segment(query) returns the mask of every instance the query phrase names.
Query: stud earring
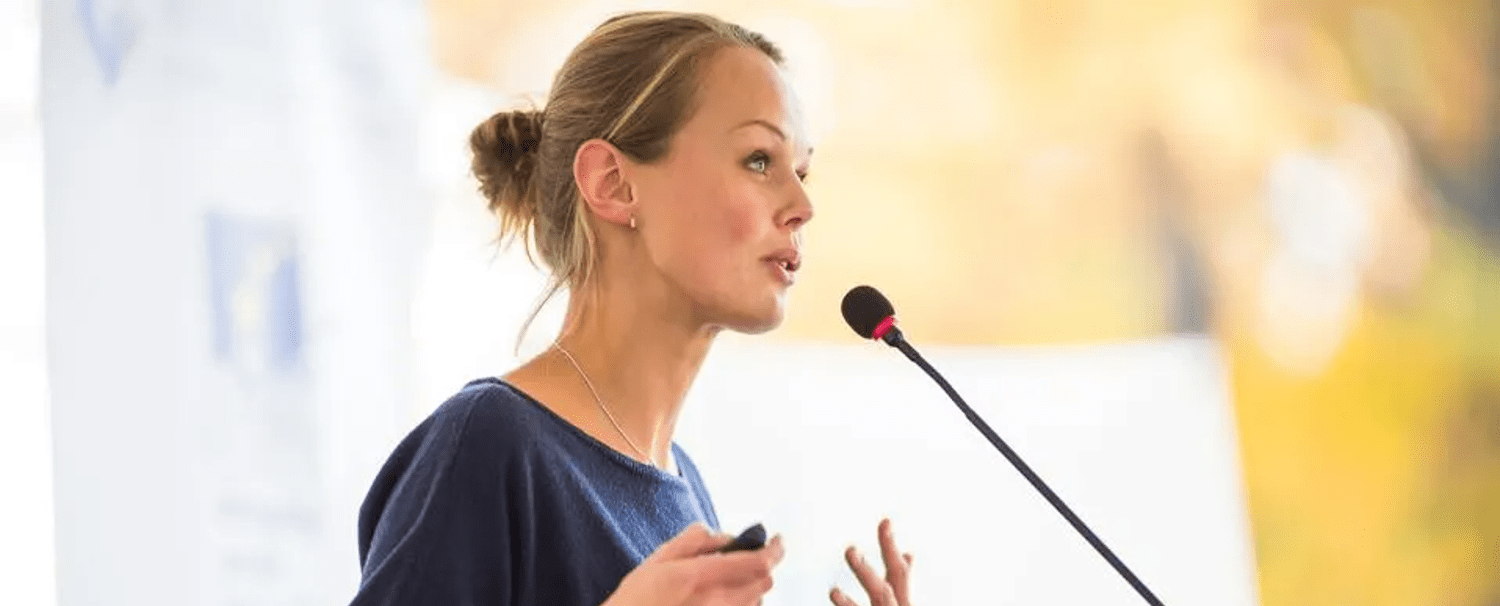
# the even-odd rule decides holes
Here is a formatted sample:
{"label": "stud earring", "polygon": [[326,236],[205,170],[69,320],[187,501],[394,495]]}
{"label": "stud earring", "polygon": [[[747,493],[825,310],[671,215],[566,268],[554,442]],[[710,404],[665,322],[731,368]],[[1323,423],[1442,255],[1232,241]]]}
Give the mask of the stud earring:
{"label": "stud earring", "polygon": [[629,227],[632,231],[636,229],[636,218],[632,215],[629,219]]}

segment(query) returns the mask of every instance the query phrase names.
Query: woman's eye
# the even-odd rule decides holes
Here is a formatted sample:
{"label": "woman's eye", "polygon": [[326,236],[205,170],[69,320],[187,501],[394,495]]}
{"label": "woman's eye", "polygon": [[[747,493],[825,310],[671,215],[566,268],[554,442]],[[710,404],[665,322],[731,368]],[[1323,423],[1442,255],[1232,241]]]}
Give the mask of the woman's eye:
{"label": "woman's eye", "polygon": [[746,166],[755,172],[763,174],[769,170],[770,164],[770,160],[768,156],[762,152],[756,152],[749,157],[746,162]]}

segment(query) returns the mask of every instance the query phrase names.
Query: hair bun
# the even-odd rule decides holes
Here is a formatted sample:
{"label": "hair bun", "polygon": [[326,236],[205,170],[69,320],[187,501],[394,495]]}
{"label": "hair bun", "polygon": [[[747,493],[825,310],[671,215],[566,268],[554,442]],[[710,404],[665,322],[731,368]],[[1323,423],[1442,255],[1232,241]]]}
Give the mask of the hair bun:
{"label": "hair bun", "polygon": [[502,214],[502,222],[518,227],[523,227],[535,218],[537,207],[537,193],[533,187],[539,149],[542,139],[543,113],[535,110],[515,110],[496,113],[477,127],[470,136],[470,147],[473,154],[472,171],[479,182],[479,189],[488,201],[489,210]]}

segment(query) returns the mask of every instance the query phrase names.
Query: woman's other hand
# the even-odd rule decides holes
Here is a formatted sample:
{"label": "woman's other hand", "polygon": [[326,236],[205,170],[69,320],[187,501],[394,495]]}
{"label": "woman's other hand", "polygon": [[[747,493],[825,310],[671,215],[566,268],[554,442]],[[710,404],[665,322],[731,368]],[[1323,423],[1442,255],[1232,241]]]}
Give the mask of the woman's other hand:
{"label": "woman's other hand", "polygon": [[[884,577],[852,546],[845,550],[845,558],[869,597],[871,606],[911,606],[909,587],[909,575],[913,561],[913,554],[900,552],[895,543],[890,520],[886,519],[879,524],[878,532],[885,572]],[[829,594],[830,599],[836,606],[860,606],[857,602],[835,586]]]}

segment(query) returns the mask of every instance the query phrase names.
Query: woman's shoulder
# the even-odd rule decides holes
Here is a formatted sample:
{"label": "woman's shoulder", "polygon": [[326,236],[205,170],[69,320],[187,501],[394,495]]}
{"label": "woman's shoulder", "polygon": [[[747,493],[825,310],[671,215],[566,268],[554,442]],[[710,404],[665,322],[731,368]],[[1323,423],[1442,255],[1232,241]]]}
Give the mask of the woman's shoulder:
{"label": "woman's shoulder", "polygon": [[407,432],[392,451],[377,475],[369,496],[376,503],[382,502],[400,485],[433,486],[469,475],[492,476],[523,459],[536,446],[535,413],[524,396],[499,379],[485,378],[471,381],[439,405],[425,418]]}
{"label": "woman's shoulder", "polygon": [[486,450],[523,448],[534,440],[544,421],[535,402],[499,378],[489,377],[472,380],[437,407],[413,433],[422,433],[441,441],[451,441],[454,449],[470,450],[476,448]]}
{"label": "woman's shoulder", "polygon": [[[405,530],[419,525],[431,509],[461,505],[469,507],[498,502],[511,487],[511,471],[527,457],[526,452],[536,446],[525,398],[498,379],[479,379],[470,382],[446,400],[406,434],[377,473],[360,508],[359,527],[361,561],[382,544],[382,527],[396,533],[387,538],[395,541]],[[463,498],[455,498],[456,491],[463,491]],[[438,518],[428,520],[436,525]]]}
{"label": "woman's shoulder", "polygon": [[483,378],[471,381],[439,405],[405,435],[390,454],[380,473],[383,479],[392,480],[409,475],[435,475],[447,470],[463,470],[478,465],[485,468],[509,465],[525,458],[527,452],[536,449],[538,421],[535,406],[522,394],[497,378]]}

